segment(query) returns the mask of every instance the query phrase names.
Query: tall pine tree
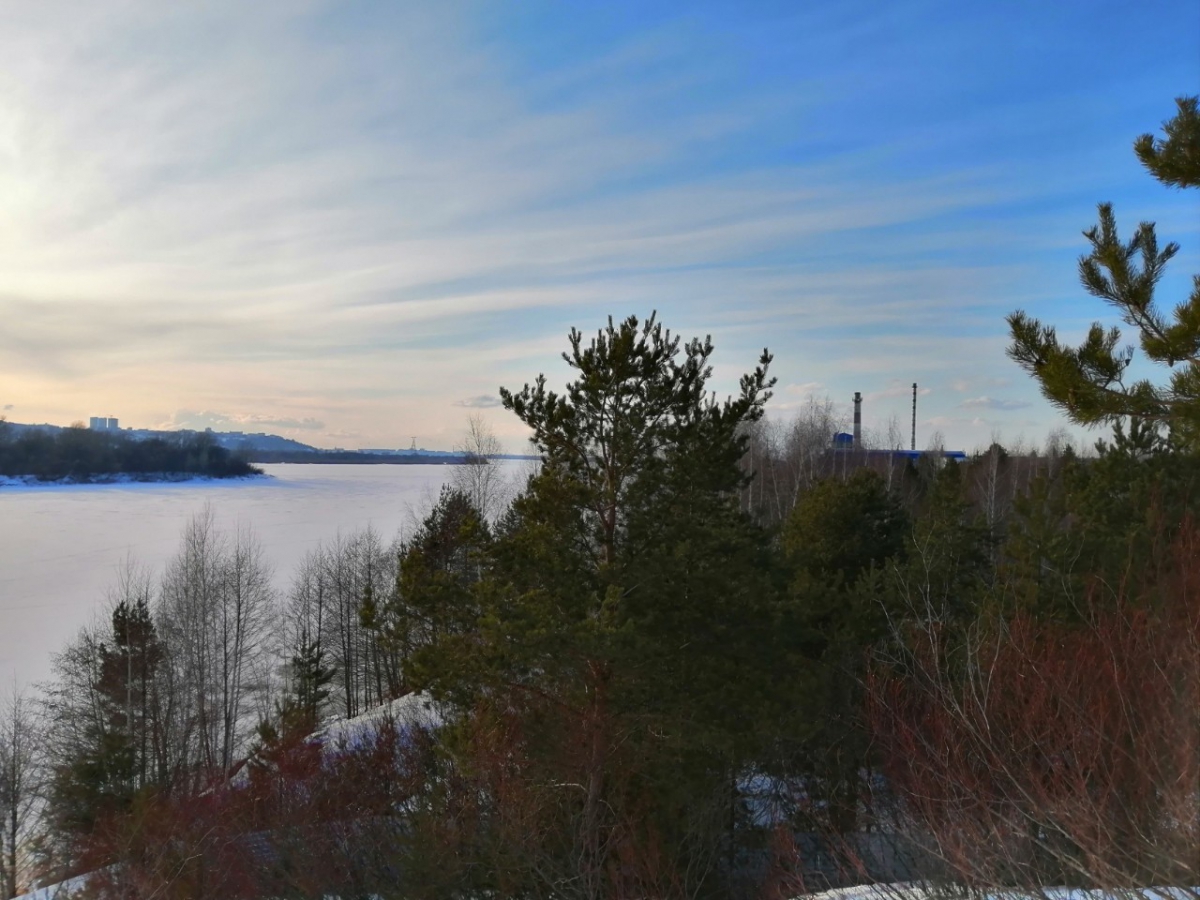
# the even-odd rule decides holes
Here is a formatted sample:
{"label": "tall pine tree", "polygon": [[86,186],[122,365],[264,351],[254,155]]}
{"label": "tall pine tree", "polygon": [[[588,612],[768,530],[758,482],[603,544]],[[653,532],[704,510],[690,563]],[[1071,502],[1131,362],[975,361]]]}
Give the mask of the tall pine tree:
{"label": "tall pine tree", "polygon": [[[643,324],[633,317],[601,330],[589,343],[575,330],[564,358],[574,374],[563,395],[548,390],[544,376],[519,391],[501,390],[502,402],[528,426],[542,455],[542,468],[497,527],[483,578],[471,586],[476,627],[436,632],[427,653],[440,664],[422,668],[423,686],[472,710],[485,703],[505,718],[518,717],[524,750],[537,764],[523,771],[529,796],[545,797],[553,819],[536,871],[571,871],[579,896],[612,896],[638,847],[658,847],[661,863],[697,890],[718,881],[713,853],[730,848],[739,811],[735,781],[748,770],[764,724],[788,705],[791,695],[773,660],[779,604],[768,536],[737,509],[737,492],[746,480],[738,464],[746,449],[746,425],[760,418],[772,383],[765,351],[756,370],[742,378],[739,395],[720,402],[709,392],[711,341],[682,342],[652,318]],[[404,602],[422,605],[412,591],[439,591],[442,581],[410,582]]]}

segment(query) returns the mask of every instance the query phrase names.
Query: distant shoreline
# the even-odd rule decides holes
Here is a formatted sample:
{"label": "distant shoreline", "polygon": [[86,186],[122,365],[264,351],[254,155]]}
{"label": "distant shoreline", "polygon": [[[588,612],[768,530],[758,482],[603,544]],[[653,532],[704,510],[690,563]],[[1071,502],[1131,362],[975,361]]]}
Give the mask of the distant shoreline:
{"label": "distant shoreline", "polygon": [[[364,453],[356,451],[317,451],[313,452],[251,452],[244,454],[247,461],[256,464],[342,464],[369,465],[470,465],[473,458],[466,455],[405,453],[392,454]],[[495,461],[518,460],[538,461],[541,457],[525,455],[504,454],[488,458],[488,462]]]}
{"label": "distant shoreline", "polygon": [[245,481],[257,481],[272,478],[270,474],[259,471],[253,473],[229,476],[216,476],[185,472],[175,473],[101,473],[83,477],[65,476],[54,478],[43,478],[33,475],[0,475],[0,490],[7,488],[40,488],[82,486],[109,486],[151,484],[223,483]]}
{"label": "distant shoreline", "polygon": [[[84,486],[115,486],[149,484],[199,484],[256,481],[274,478],[271,474],[260,470],[248,474],[220,476],[183,472],[145,473],[98,473],[88,476],[41,477],[34,475],[0,475],[0,490],[7,488],[46,488]],[[468,458],[459,456],[389,456],[351,453],[318,455],[306,453],[283,459],[252,459],[252,463],[270,465],[428,465],[447,466],[468,464]],[[513,461],[538,461],[540,457],[523,455],[502,455],[488,458],[490,462]]]}

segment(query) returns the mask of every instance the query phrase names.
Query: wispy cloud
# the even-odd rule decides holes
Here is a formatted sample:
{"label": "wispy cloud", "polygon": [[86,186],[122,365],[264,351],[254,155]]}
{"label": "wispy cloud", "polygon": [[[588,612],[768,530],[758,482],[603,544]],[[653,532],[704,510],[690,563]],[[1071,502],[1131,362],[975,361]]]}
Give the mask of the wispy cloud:
{"label": "wispy cloud", "polygon": [[453,406],[475,409],[497,408],[502,406],[502,402],[498,396],[484,394],[479,395],[455,401]]}
{"label": "wispy cloud", "polygon": [[981,396],[962,401],[958,406],[969,409],[983,409],[999,411],[1012,411],[1031,407],[1031,402],[999,399],[987,396]]}
{"label": "wispy cloud", "polygon": [[[864,15],[642,11],[624,28],[590,30],[544,9],[511,19],[463,4],[345,6],[316,0],[186,6],[124,0],[79,8],[52,0],[6,9],[0,30],[0,235],[0,381],[31,417],[71,419],[102,408],[150,425],[165,410],[255,410],[259,419],[226,415],[210,427],[268,427],[394,444],[415,431],[430,445],[457,429],[447,410],[495,408],[492,386],[563,375],[559,355],[569,326],[592,330],[609,315],[656,310],[676,332],[714,335],[719,391],[730,391],[765,343],[775,351],[782,396],[811,383],[838,398],[862,389],[878,414],[896,413],[915,379],[932,408],[988,389],[1012,367],[1004,357],[1003,314],[1018,305],[1058,304],[1075,290],[1071,242],[1091,214],[1096,174],[1115,171],[1084,115],[1072,74],[1090,69],[1087,37],[1046,30],[1058,66],[1024,84],[1007,64],[985,73],[977,59],[1012,22],[966,11],[936,22],[920,9]],[[1108,109],[1142,112],[1147,85],[1115,101],[1114,84],[1087,81]],[[1111,128],[1135,135],[1167,112]]]}
{"label": "wispy cloud", "polygon": [[[913,390],[912,384],[893,384],[886,388],[864,393],[864,401],[873,401],[906,397],[911,398]],[[931,388],[917,386],[917,397],[928,396],[933,392]]]}

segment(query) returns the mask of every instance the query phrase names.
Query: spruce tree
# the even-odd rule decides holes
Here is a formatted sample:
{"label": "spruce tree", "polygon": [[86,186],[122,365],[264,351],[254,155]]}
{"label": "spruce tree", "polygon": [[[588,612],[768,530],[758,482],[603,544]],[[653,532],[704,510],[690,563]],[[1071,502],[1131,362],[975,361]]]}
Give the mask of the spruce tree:
{"label": "spruce tree", "polygon": [[51,777],[50,818],[65,835],[88,835],[102,819],[129,810],[140,791],[164,783],[169,774],[165,766],[158,679],[165,655],[151,617],[146,596],[122,599],[113,610],[105,639],[94,643],[85,640],[80,648],[82,666],[88,683],[81,686],[93,700],[79,723],[68,754],[56,768]]}
{"label": "spruce tree", "polygon": [[446,670],[457,672],[460,660],[445,654],[445,640],[475,633],[481,611],[473,592],[487,570],[491,533],[483,516],[466,492],[444,485],[437,502],[412,538],[401,549],[395,589],[384,604],[364,612],[364,625],[378,634],[383,650],[400,661],[400,693],[430,681]]}
{"label": "spruce tree", "polygon": [[132,788],[139,789],[163,777],[155,765],[157,738],[156,705],[158,690],[158,679],[164,655],[151,615],[147,598],[143,595],[132,602],[123,599],[112,612],[112,646],[101,645],[101,668],[98,689],[105,698],[113,732],[125,736],[134,765]]}
{"label": "spruce tree", "polygon": [[[1127,380],[1134,348],[1121,346],[1121,329],[1093,323],[1084,342],[1075,348],[1061,343],[1055,329],[1018,310],[1007,317],[1012,339],[1008,355],[1039,381],[1044,396],[1076,422],[1085,425],[1113,422],[1127,417],[1167,425],[1175,442],[1195,447],[1200,435],[1200,275],[1193,276],[1193,291],[1167,315],[1156,302],[1155,288],[1180,246],[1172,242],[1160,248],[1154,223],[1142,222],[1127,242],[1120,239],[1111,203],[1099,205],[1099,224],[1084,232],[1092,251],[1079,260],[1079,276],[1084,289],[1113,307],[1124,323],[1137,331],[1142,352],[1149,361],[1167,366],[1171,371],[1165,382],[1157,384],[1149,379]],[[1134,143],[1135,154],[1153,177],[1166,185],[1178,188],[1200,187],[1200,114],[1197,97],[1180,97],[1175,117],[1164,123],[1164,138],[1142,135]]]}
{"label": "spruce tree", "polygon": [[252,786],[261,796],[278,800],[287,793],[278,779],[302,777],[311,774],[319,765],[321,753],[320,743],[313,739],[336,672],[325,664],[325,655],[320,643],[303,631],[297,637],[288,669],[288,679],[284,696],[275,702],[274,715],[260,719],[248,761]]}

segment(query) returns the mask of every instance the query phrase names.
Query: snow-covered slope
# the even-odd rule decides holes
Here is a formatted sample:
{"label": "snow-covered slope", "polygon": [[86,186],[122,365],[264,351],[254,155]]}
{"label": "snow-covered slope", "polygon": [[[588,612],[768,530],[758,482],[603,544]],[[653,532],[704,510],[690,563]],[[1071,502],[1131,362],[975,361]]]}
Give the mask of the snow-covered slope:
{"label": "snow-covered slope", "polygon": [[[970,893],[971,900],[1196,900],[1200,895],[1200,888],[1151,887],[1118,891],[1092,890],[1063,887],[1046,887],[1034,892],[1014,889],[1010,891],[997,890]],[[794,898],[794,900],[949,900],[956,896],[950,886],[933,886],[916,883],[893,883],[840,888]],[[965,898],[969,895],[964,889],[960,896]]]}
{"label": "snow-covered slope", "polygon": [[86,886],[88,875],[82,875],[51,886],[40,888],[26,894],[20,895],[13,900],[68,900],[78,892],[82,892]]}
{"label": "snow-covered slope", "polygon": [[353,718],[340,718],[332,720],[314,734],[314,739],[320,741],[325,748],[332,750],[353,749],[371,738],[390,722],[402,734],[413,728],[436,728],[443,722],[430,695],[422,692],[409,694],[369,710]]}

